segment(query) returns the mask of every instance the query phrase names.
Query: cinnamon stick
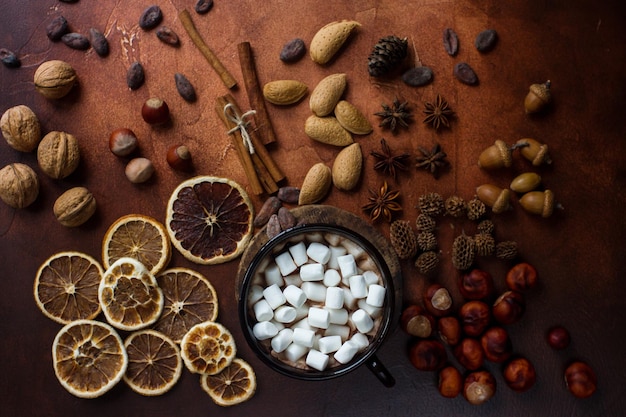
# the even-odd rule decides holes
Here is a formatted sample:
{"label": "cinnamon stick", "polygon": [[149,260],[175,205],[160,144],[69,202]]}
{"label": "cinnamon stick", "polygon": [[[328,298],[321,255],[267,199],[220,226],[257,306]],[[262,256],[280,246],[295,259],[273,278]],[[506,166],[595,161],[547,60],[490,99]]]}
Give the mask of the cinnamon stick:
{"label": "cinnamon stick", "polygon": [[275,132],[267,110],[259,81],[254,59],[250,43],[246,41],[238,44],[238,52],[244,83],[249,100],[250,108],[255,109],[257,113],[255,114],[256,128],[259,133],[261,140],[264,144],[274,143],[276,140]]}
{"label": "cinnamon stick", "polygon": [[236,87],[237,83],[234,78],[204,41],[195,26],[188,11],[184,8],[179,14],[179,18],[184,28],[195,45],[205,57],[208,62],[220,77],[222,81],[228,89],[232,89]]}

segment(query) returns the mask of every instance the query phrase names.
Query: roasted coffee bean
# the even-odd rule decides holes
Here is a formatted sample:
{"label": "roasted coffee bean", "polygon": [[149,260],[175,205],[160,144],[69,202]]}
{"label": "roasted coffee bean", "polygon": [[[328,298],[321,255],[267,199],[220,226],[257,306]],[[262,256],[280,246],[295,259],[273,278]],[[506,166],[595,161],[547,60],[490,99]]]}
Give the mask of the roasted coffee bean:
{"label": "roasted coffee bean", "polygon": [[98,55],[102,57],[106,57],[109,53],[109,44],[106,38],[103,33],[92,27],[89,32],[90,32],[90,38],[91,44],[93,48]]}
{"label": "roasted coffee bean", "polygon": [[85,36],[81,34],[77,33],[66,33],[61,37],[61,41],[67,46],[73,49],[80,50],[85,50],[89,48],[90,44],[89,39]]}
{"label": "roasted coffee bean", "polygon": [[430,68],[425,66],[411,68],[402,74],[402,79],[407,85],[415,87],[423,86],[429,84],[433,79],[433,73]]}
{"label": "roasted coffee bean", "polygon": [[282,230],[277,214],[273,214],[267,223],[266,227],[266,231],[267,237],[271,239],[280,233]]}
{"label": "roasted coffee bean", "polygon": [[297,221],[295,217],[287,207],[281,207],[278,211],[277,215],[281,229],[282,230],[287,230],[297,225]]}
{"label": "roasted coffee bean", "polygon": [[280,53],[280,59],[284,62],[293,62],[297,61],[303,57],[306,51],[305,44],[303,40],[299,38],[295,38],[286,43],[283,47]]}
{"label": "roasted coffee bean", "polygon": [[5,48],[0,48],[0,60],[6,67],[11,68],[17,68],[21,66],[21,62],[15,53]]}
{"label": "roasted coffee bean", "polygon": [[300,192],[299,188],[291,186],[284,186],[278,189],[277,198],[283,202],[289,204],[298,204]]}
{"label": "roasted coffee bean", "polygon": [[459,44],[458,37],[454,30],[450,28],[446,28],[443,32],[443,41],[444,47],[447,53],[451,56],[455,56],[458,52]]}
{"label": "roasted coffee bean", "polygon": [[259,228],[265,225],[269,220],[271,216],[278,213],[278,211],[282,205],[282,202],[275,196],[269,196],[264,203],[254,219],[253,224],[255,228]]}
{"label": "roasted coffee bean", "polygon": [[162,12],[159,6],[153,5],[145,9],[141,15],[139,21],[139,25],[142,29],[147,30],[153,29],[158,26],[161,22],[163,18]]}
{"label": "roasted coffee bean", "polygon": [[198,0],[198,1],[195,6],[195,11],[199,14],[203,14],[208,13],[211,9],[213,5],[213,0]]}
{"label": "roasted coffee bean", "polygon": [[189,102],[193,102],[197,100],[196,92],[193,86],[189,80],[182,74],[178,73],[174,74],[176,87],[179,94],[183,99]]}
{"label": "roasted coffee bean", "polygon": [[166,26],[162,26],[157,29],[156,34],[157,38],[163,42],[169,45],[174,46],[179,46],[180,42],[178,35],[170,28]]}
{"label": "roasted coffee bean", "polygon": [[49,23],[46,29],[46,33],[48,38],[52,41],[59,41],[62,37],[64,35],[69,32],[69,26],[67,20],[62,16],[58,16]]}
{"label": "roasted coffee bean", "polygon": [[456,78],[463,83],[469,85],[474,85],[478,83],[478,78],[476,74],[472,68],[468,64],[464,62],[460,62],[455,65],[453,73]]}
{"label": "roasted coffee bean", "polygon": [[141,64],[137,62],[132,63],[127,72],[127,85],[131,90],[135,90],[139,88],[144,84],[145,78],[144,70]]}
{"label": "roasted coffee bean", "polygon": [[489,29],[483,31],[478,34],[475,40],[475,45],[476,49],[480,52],[487,52],[493,49],[497,41],[497,33],[494,29]]}

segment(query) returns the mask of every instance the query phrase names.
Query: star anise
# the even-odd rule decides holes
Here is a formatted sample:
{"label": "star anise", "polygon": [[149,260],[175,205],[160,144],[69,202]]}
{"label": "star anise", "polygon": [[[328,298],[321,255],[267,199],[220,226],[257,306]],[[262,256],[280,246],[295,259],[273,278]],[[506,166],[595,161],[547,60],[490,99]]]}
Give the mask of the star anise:
{"label": "star anise", "polygon": [[397,173],[397,170],[407,171],[408,167],[405,161],[410,158],[410,154],[404,153],[398,155],[394,155],[388,145],[385,139],[383,137],[380,142],[382,150],[381,152],[371,151],[370,154],[377,160],[374,166],[374,170],[382,170],[385,175],[390,175],[395,181]]}
{"label": "star anise", "polygon": [[436,144],[430,151],[418,145],[418,148],[422,154],[422,156],[416,158],[417,163],[415,168],[423,168],[430,172],[435,178],[438,178],[439,170],[446,167],[448,165],[448,161],[446,160],[447,154],[444,152],[439,144]]}
{"label": "star anise", "polygon": [[397,190],[389,190],[386,180],[377,192],[369,188],[370,197],[368,197],[369,203],[362,207],[363,210],[369,214],[372,221],[376,221],[382,216],[386,221],[390,223],[394,212],[401,211],[402,209],[401,205],[396,201],[401,193]]}
{"label": "star anise", "polygon": [[393,133],[399,125],[408,129],[408,123],[412,120],[412,115],[408,107],[408,102],[401,103],[396,97],[393,102],[392,106],[385,104],[381,104],[383,111],[375,113],[375,115],[380,117],[383,119],[379,126],[382,127],[388,127]]}
{"label": "star anise", "polygon": [[451,118],[454,114],[447,101],[438,94],[435,103],[424,102],[425,107],[424,114],[427,115],[423,121],[424,123],[429,124],[437,131],[441,126],[450,127],[449,118]]}

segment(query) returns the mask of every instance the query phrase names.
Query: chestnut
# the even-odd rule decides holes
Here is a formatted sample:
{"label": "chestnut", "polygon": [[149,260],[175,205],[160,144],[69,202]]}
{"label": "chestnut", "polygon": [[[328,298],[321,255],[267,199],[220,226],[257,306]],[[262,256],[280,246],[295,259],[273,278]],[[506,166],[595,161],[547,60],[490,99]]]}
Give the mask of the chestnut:
{"label": "chestnut", "polygon": [[151,178],[155,171],[155,169],[152,163],[149,159],[141,157],[136,158],[128,162],[125,169],[125,174],[129,181],[136,184],[143,183],[147,181]]}
{"label": "chestnut", "polygon": [[455,346],[460,342],[461,336],[461,327],[459,321],[456,317],[450,316],[439,318],[438,323],[437,323],[439,335],[443,342],[451,346]]}
{"label": "chestnut", "polygon": [[503,376],[506,383],[512,390],[519,392],[524,392],[531,388],[536,383],[536,372],[534,367],[528,359],[523,357],[516,357],[507,363],[503,370]]}
{"label": "chestnut", "polygon": [[470,404],[477,405],[483,404],[494,396],[496,391],[496,383],[495,379],[491,373],[485,370],[475,371],[470,373],[465,377],[463,391],[463,396]]}
{"label": "chestnut", "polygon": [[491,319],[491,314],[489,306],[485,302],[477,300],[472,300],[463,304],[459,310],[459,319],[463,330],[466,335],[472,337],[478,337],[483,333],[490,323]]}
{"label": "chestnut", "polygon": [[451,365],[447,365],[439,371],[438,380],[438,389],[440,393],[443,397],[449,398],[453,398],[457,396],[461,391],[463,384],[463,379],[461,374],[457,368]]}
{"label": "chestnut", "polygon": [[508,334],[508,331],[502,327],[496,326],[486,329],[481,338],[481,345],[486,359],[492,362],[500,363],[505,361],[512,355],[512,344]]}
{"label": "chestnut", "polygon": [[419,305],[410,305],[403,310],[400,320],[402,329],[410,335],[425,338],[431,337],[435,324],[434,318]]}
{"label": "chestnut", "polygon": [[578,360],[571,363],[566,369],[564,375],[567,388],[576,398],[586,398],[591,396],[597,389],[597,378],[595,373],[589,365],[582,361]]}
{"label": "chestnut", "polygon": [[483,366],[485,357],[483,350],[479,341],[472,338],[465,338],[454,348],[454,356],[462,366],[469,370],[477,370]]}
{"label": "chestnut", "polygon": [[515,291],[506,291],[494,303],[492,310],[493,317],[500,323],[505,325],[512,324],[520,320],[525,311],[525,299],[522,293]]}
{"label": "chestnut", "polygon": [[163,124],[169,121],[170,115],[169,107],[166,102],[159,98],[153,97],[145,101],[142,107],[141,111],[142,119],[149,124],[155,125],[156,124]]}
{"label": "chestnut", "polygon": [[166,156],[166,160],[169,166],[174,169],[180,171],[189,171],[192,167],[192,163],[191,154],[187,146],[178,144],[180,145],[175,145],[169,148]]}
{"label": "chestnut", "polygon": [[128,156],[136,149],[138,144],[138,140],[136,134],[131,130],[127,128],[118,128],[113,131],[110,135],[109,140],[109,148],[111,152],[117,156]]}
{"label": "chestnut", "polygon": [[568,330],[561,326],[554,326],[550,328],[547,334],[547,342],[553,349],[558,350],[566,349],[569,345],[571,340]]}
{"label": "chestnut", "polygon": [[440,317],[448,315],[451,311],[452,307],[452,299],[448,290],[439,284],[435,283],[427,287],[424,293],[423,300],[426,308],[433,316]]}
{"label": "chestnut", "polygon": [[488,298],[494,294],[494,282],[492,277],[488,272],[478,269],[474,269],[459,276],[459,289],[462,296],[469,300],[483,300]]}
{"label": "chestnut", "polygon": [[530,289],[536,286],[537,282],[537,271],[533,266],[526,262],[522,262],[512,267],[507,273],[505,281],[509,289],[522,292]]}
{"label": "chestnut", "polygon": [[419,340],[411,345],[409,349],[409,358],[414,367],[423,371],[435,371],[441,369],[445,364],[447,360],[447,354],[445,348],[442,343],[436,340],[427,339],[425,340]]}

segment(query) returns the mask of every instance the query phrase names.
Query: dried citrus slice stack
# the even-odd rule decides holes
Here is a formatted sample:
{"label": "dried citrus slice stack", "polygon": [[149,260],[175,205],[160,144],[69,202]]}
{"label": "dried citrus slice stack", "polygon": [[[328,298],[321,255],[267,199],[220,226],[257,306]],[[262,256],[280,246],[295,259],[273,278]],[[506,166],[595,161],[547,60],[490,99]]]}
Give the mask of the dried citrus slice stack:
{"label": "dried citrus slice stack", "polygon": [[234,339],[229,330],[219,323],[213,322],[203,322],[194,326],[186,333],[181,342],[181,355],[186,366],[193,373],[206,374],[213,375],[218,373],[231,364],[236,354],[236,347]]}
{"label": "dried citrus slice stack", "polygon": [[242,253],[250,239],[253,229],[253,206],[245,190],[238,184],[230,179],[208,176],[199,176],[182,182],[172,193],[168,203],[166,215],[166,226],[173,245],[190,261],[201,264],[218,264],[234,259]]}
{"label": "dried citrus slice stack", "polygon": [[98,291],[98,298],[103,311],[108,322],[118,329],[130,331],[141,329],[154,323],[159,317],[163,309],[164,299],[162,291],[159,287],[153,274],[140,262],[132,258],[121,258],[114,262],[105,272]]}
{"label": "dried citrus slice stack", "polygon": [[134,391],[146,396],[155,396],[163,394],[171,389],[178,381],[182,372],[182,361],[179,348],[170,338],[155,330],[141,330],[131,334],[124,343],[128,357],[128,366],[123,378]]}
{"label": "dried citrus slice stack", "polygon": [[217,294],[213,286],[204,276],[197,272],[186,268],[171,268],[162,272],[156,277],[158,285],[162,289],[164,296],[164,305],[162,314],[152,328],[166,335],[179,344],[184,336],[195,324],[207,321],[215,321],[218,314],[218,301]]}
{"label": "dried citrus slice stack", "polygon": [[129,214],[118,219],[110,226],[103,238],[102,253],[103,266],[106,270],[117,260],[124,257],[130,257],[136,259],[148,268],[152,274],[156,274],[165,268],[170,261],[171,253],[171,244],[166,230],[162,223],[149,216],[138,214]]}
{"label": "dried citrus slice stack", "polygon": [[34,283],[34,296],[37,305],[46,316],[59,323],[66,324],[72,321],[82,319],[93,319],[100,313],[101,309],[98,299],[98,288],[103,275],[103,270],[98,261],[86,254],[72,251],[60,252],[47,259],[39,268]]}
{"label": "dried citrus slice stack", "polygon": [[75,396],[83,398],[94,398],[102,395],[108,391],[122,379],[128,364],[128,358],[122,340],[115,330],[109,324],[91,320],[76,320],[66,325],[59,331],[54,340],[52,350],[53,364],[55,373],[62,386]]}
{"label": "dried citrus slice stack", "polygon": [[229,406],[241,403],[247,400],[253,396],[256,390],[256,376],[251,366],[246,362],[239,358],[235,358],[232,363],[219,373],[214,375],[203,374],[200,379],[202,388],[213,400],[217,404],[221,406]]}

